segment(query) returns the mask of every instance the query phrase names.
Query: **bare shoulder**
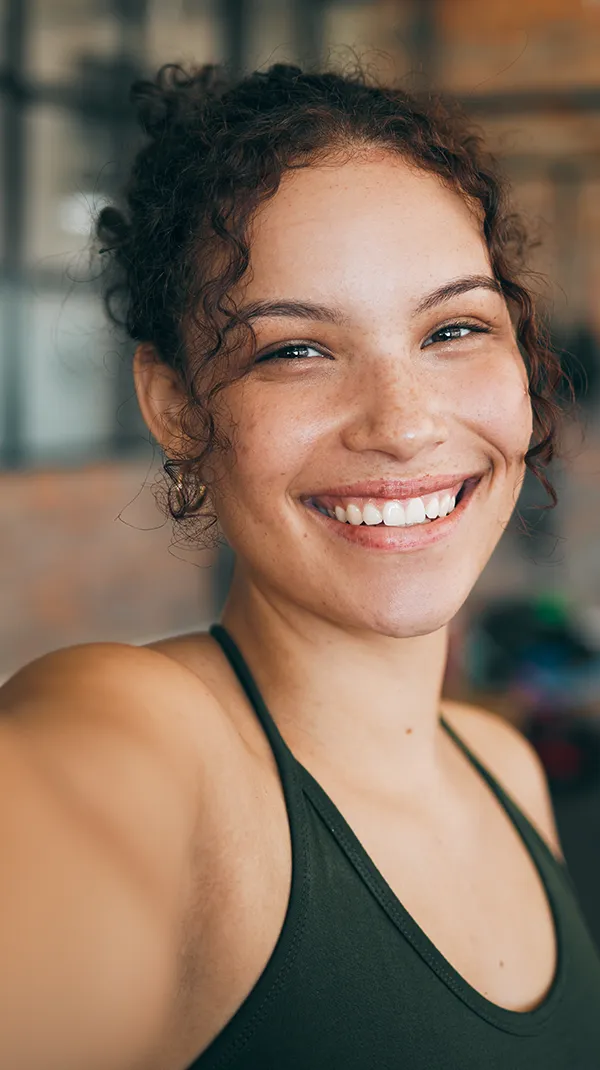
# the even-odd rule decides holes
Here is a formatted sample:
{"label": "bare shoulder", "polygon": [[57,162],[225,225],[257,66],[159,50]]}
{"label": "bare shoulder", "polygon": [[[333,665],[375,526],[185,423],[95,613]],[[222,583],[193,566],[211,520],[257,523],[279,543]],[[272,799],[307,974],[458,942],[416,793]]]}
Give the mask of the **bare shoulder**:
{"label": "bare shoulder", "polygon": [[182,922],[187,918],[191,896],[213,881],[213,870],[196,869],[196,842],[204,844],[214,823],[213,808],[205,805],[212,767],[219,762],[223,722],[209,692],[183,668],[155,651],[109,642],[66,648],[43,656],[23,667],[0,688],[0,834],[6,878],[0,884],[1,957],[0,1062],[3,1066],[94,1067],[157,1066],[153,1053],[168,1032],[181,979]]}
{"label": "bare shoulder", "polygon": [[159,744],[166,761],[176,753],[183,757],[190,754],[190,745],[195,739],[199,748],[204,740],[200,727],[205,724],[208,731],[223,721],[214,693],[199,678],[180,663],[155,649],[122,643],[100,642],[66,647],[41,656],[20,669],[0,687],[0,717],[22,727],[24,731],[40,733],[57,725],[59,717],[74,729],[97,728],[109,732],[116,729],[123,737],[153,739]]}
{"label": "bare shoulder", "polygon": [[[72,1052],[95,1051],[97,1061],[89,1066],[166,1067],[154,1054],[134,1059],[129,1053],[172,1046],[182,1020],[180,1002],[187,991],[190,947],[210,957],[211,943],[202,938],[217,908],[221,918],[223,889],[237,887],[244,846],[255,841],[260,828],[256,776],[246,748],[213,692],[193,670],[156,650],[111,642],[63,648],[25,665],[0,688],[0,840],[11,881],[9,910],[0,887],[1,945],[9,931],[15,954],[0,964],[0,989],[10,975],[12,1002],[0,1010],[0,1064],[16,1065],[6,1052],[23,1051],[26,1026],[13,1008],[24,1007],[36,1018],[35,1053],[26,1064],[66,1069],[86,1061]],[[47,1030],[40,1025],[43,1008],[54,1008]],[[79,1022],[77,1037],[69,1032],[68,1020]],[[32,898],[28,890],[42,887],[45,895]]]}
{"label": "bare shoulder", "polygon": [[502,717],[497,714],[477,706],[444,700],[444,716],[457,733],[528,817],[542,836],[557,859],[563,862],[563,854],[557,830],[545,771],[535,750],[523,734]]}
{"label": "bare shoulder", "polygon": [[18,671],[0,689],[0,723],[17,739],[41,777],[75,813],[88,814],[91,822],[108,826],[123,842],[123,850],[147,877],[151,872],[161,895],[176,893],[166,885],[168,875],[179,873],[194,832],[194,826],[211,770],[222,751],[231,752],[231,728],[222,716],[213,693],[184,667],[157,651],[120,643],[91,643],[57,650],[33,661]]}
{"label": "bare shoulder", "polygon": [[[157,687],[161,696],[177,687],[177,696],[185,706],[193,681],[195,688],[203,686],[183,666],[161,653],[158,644],[154,647],[115,642],[96,642],[65,647],[41,656],[19,669],[0,688],[0,712],[15,703],[25,703],[32,707],[40,698],[45,702],[52,699],[86,698],[86,708],[102,707],[104,716],[110,719],[111,715],[119,717],[128,699],[132,697],[142,702],[154,694]],[[114,700],[107,708],[105,700],[110,696]],[[209,700],[210,691],[206,688],[206,696]],[[197,690],[193,693],[197,701]]]}

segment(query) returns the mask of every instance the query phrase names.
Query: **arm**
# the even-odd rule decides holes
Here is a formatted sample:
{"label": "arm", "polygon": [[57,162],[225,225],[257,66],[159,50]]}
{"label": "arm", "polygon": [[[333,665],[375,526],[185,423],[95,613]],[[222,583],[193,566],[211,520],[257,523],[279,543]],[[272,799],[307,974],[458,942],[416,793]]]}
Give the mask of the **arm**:
{"label": "arm", "polygon": [[186,778],[192,774],[167,732],[153,715],[165,685],[160,655],[115,644],[101,644],[56,652],[29,665],[0,688],[0,1066],[18,1070],[126,1070],[153,1065],[149,1054],[158,1041],[176,989],[177,956],[172,921],[177,918],[191,817],[185,792]]}

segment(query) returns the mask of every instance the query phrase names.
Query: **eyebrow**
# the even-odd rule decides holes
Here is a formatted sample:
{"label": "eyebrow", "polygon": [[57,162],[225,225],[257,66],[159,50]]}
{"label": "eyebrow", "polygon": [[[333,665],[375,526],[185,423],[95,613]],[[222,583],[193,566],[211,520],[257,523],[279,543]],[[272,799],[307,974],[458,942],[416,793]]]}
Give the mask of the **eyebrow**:
{"label": "eyebrow", "polygon": [[349,318],[339,309],[318,303],[293,300],[279,300],[275,301],[261,300],[245,305],[237,310],[237,316],[248,320],[261,317],[282,317],[313,320],[319,320],[332,323],[339,326],[349,326]]}
{"label": "eyebrow", "polygon": [[503,296],[503,290],[499,281],[495,277],[484,275],[470,275],[453,280],[441,286],[421,299],[415,309],[413,315],[421,314],[452,298],[476,289],[484,289]]}
{"label": "eyebrow", "polygon": [[[246,320],[258,318],[292,318],[326,322],[339,326],[349,326],[350,320],[340,309],[318,303],[294,300],[257,300],[243,306],[237,310],[237,316]],[[477,289],[484,289],[503,296],[501,284],[494,277],[485,275],[470,275],[449,281],[423,297],[418,303],[411,315],[416,316],[430,310],[440,304],[462,294]]]}

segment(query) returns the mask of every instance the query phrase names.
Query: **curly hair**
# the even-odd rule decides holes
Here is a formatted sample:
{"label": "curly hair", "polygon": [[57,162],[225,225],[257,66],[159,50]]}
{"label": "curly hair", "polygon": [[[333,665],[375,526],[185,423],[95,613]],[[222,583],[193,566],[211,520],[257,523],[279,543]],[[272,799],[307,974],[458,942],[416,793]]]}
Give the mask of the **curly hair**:
{"label": "curly hair", "polygon": [[[171,479],[167,497],[168,510],[176,522],[194,516],[193,534],[207,534],[217,519],[211,512],[199,513],[206,491],[205,463],[214,450],[232,448],[214,416],[217,393],[233,380],[231,369],[219,379],[217,373],[245,330],[254,339],[253,329],[238,316],[230,291],[243,277],[250,263],[249,227],[258,206],[276,193],[284,173],[340,154],[344,159],[364,149],[383,148],[434,174],[478,210],[494,273],[513,315],[517,339],[527,372],[533,417],[533,440],[524,461],[548,492],[553,509],[558,497],[544,471],[554,455],[561,416],[560,388],[565,376],[559,357],[551,350],[532,291],[524,285],[528,243],[526,227],[510,206],[507,184],[482,138],[455,102],[433,93],[412,94],[395,87],[383,87],[362,73],[306,72],[294,65],[278,64],[240,79],[231,79],[223,67],[211,64],[187,71],[171,63],[161,68],[153,81],[138,80],[130,91],[146,141],[136,156],[126,190],[124,210],[106,206],[98,217],[97,235],[109,257],[105,302],[112,321],[124,326],[131,339],[152,344],[160,360],[175,369],[185,389],[186,404],[181,414],[182,433],[199,447],[195,457],[168,458],[163,466]],[[213,365],[210,389],[199,387],[208,365]]]}

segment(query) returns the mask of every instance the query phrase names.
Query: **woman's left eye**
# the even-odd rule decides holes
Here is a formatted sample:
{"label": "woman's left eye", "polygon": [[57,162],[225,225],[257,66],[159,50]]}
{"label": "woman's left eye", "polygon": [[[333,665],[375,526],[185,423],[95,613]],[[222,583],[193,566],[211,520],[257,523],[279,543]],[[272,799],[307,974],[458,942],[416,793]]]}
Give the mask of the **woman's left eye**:
{"label": "woman's left eye", "polygon": [[448,324],[434,332],[423,344],[423,346],[428,346],[437,342],[447,342],[461,339],[472,333],[490,333],[490,328],[478,325],[464,323]]}
{"label": "woman's left eye", "polygon": [[301,360],[314,355],[319,356],[325,355],[314,347],[307,344],[289,344],[274,351],[265,354],[261,357],[257,359],[256,363],[267,361],[280,360]]}

